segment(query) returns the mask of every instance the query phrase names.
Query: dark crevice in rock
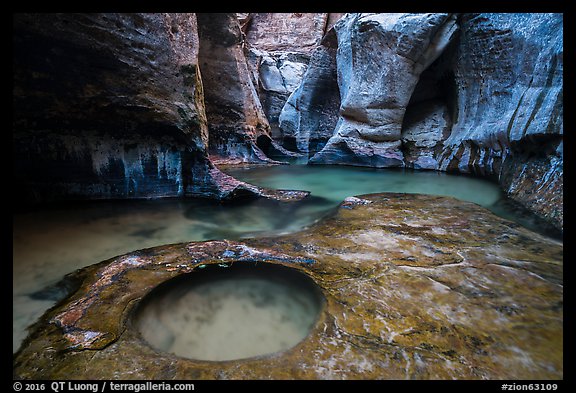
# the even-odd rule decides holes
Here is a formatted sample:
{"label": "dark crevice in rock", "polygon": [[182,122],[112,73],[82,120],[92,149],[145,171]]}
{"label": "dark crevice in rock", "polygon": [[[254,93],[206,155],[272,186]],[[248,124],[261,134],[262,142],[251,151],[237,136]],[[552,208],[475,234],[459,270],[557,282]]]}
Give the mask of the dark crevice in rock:
{"label": "dark crevice in rock", "polygon": [[452,126],[458,119],[458,91],[452,66],[455,58],[459,35],[457,35],[447,46],[443,52],[421,75],[409,101],[403,120],[401,129],[402,141],[401,151],[404,157],[405,165],[410,168],[436,170],[440,169],[439,161],[444,147],[444,142],[451,133]]}

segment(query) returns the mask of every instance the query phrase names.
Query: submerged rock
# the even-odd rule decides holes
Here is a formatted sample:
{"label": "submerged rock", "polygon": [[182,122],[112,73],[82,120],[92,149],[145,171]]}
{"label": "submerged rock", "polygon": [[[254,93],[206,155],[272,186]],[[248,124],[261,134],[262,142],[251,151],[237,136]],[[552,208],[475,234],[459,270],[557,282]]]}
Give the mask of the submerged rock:
{"label": "submerged rock", "polygon": [[[160,246],[123,255],[77,271],[72,276],[82,283],[77,291],[50,310],[38,321],[14,358],[14,378],[21,379],[430,379],[563,379],[563,247],[561,243],[539,235],[498,217],[476,204],[439,196],[385,193],[349,197],[332,216],[301,232],[289,235],[236,242],[223,240]],[[255,263],[255,269],[264,264],[279,264],[299,271],[313,280],[325,299],[324,308],[308,336],[298,344],[288,350],[258,357],[215,363],[184,358],[155,350],[145,342],[135,326],[134,315],[138,305],[155,288],[174,277],[190,273],[200,279],[204,265],[224,266],[246,262]]]}

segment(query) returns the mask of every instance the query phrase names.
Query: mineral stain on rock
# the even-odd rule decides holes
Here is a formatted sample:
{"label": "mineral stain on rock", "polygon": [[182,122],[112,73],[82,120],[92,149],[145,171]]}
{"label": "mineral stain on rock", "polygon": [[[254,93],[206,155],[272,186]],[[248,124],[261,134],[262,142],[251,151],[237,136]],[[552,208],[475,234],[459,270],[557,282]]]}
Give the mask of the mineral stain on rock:
{"label": "mineral stain on rock", "polygon": [[[290,235],[247,240],[243,242],[219,241],[174,244],[137,251],[77,271],[73,276],[82,282],[78,290],[49,311],[38,321],[14,358],[14,377],[20,379],[129,379],[187,379],[563,379],[563,243],[539,235],[496,216],[476,204],[442,196],[385,193],[362,195],[343,203],[335,213],[306,230]],[[254,264],[255,268],[278,264],[306,275],[315,283],[325,300],[325,304],[307,336],[296,345],[283,351],[251,358],[216,362],[190,359],[154,349],[144,340],[134,321],[139,305],[159,286],[175,277],[186,275],[200,277],[204,266],[219,269],[218,265]],[[179,338],[166,336],[166,342]]]}

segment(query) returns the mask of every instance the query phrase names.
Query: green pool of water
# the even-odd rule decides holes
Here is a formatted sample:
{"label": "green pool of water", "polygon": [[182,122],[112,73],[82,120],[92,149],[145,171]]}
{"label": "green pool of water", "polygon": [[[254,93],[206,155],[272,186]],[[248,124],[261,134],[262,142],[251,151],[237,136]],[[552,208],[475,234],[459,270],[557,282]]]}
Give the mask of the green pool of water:
{"label": "green pool of water", "polygon": [[294,232],[312,224],[334,209],[344,198],[355,195],[380,192],[424,193],[450,196],[477,203],[490,209],[497,214],[540,232],[549,230],[544,224],[507,200],[497,185],[486,180],[436,172],[325,166],[284,165],[246,169],[236,168],[225,171],[240,179],[257,185],[275,188],[309,190],[312,195],[299,203],[277,203],[261,199],[225,204],[202,200],[188,200],[170,199],[130,201],[99,201],[65,204],[13,214],[13,350],[16,351],[26,334],[26,327],[35,321],[65,293],[64,289],[55,285],[66,273],[130,251],[170,243],[216,239],[237,239]]}

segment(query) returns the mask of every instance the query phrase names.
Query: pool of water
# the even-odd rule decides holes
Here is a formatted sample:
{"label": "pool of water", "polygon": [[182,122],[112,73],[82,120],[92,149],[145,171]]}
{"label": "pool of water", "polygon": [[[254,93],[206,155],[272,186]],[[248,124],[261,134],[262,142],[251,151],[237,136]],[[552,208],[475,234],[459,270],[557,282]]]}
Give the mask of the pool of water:
{"label": "pool of water", "polygon": [[424,193],[450,196],[477,203],[490,209],[497,214],[540,232],[547,231],[547,226],[507,200],[497,185],[486,180],[436,172],[325,166],[282,166],[226,169],[227,173],[250,183],[273,188],[309,190],[312,195],[299,203],[278,203],[261,199],[224,204],[210,201],[169,199],[130,201],[95,201],[57,205],[13,214],[13,351],[16,351],[26,334],[26,327],[34,322],[65,293],[65,288],[56,285],[64,275],[79,268],[135,250],[170,243],[216,239],[237,239],[294,232],[312,224],[331,211],[346,197],[365,193],[386,192]]}
{"label": "pool of water", "polygon": [[320,291],[308,276],[280,265],[242,263],[233,265],[226,269],[210,266],[191,274],[180,276],[159,286],[142,301],[136,314],[135,325],[149,345],[157,350],[197,360],[219,361],[240,359],[270,354],[290,349],[306,338],[317,319],[324,301]]}

